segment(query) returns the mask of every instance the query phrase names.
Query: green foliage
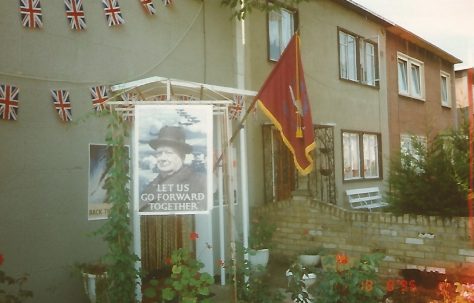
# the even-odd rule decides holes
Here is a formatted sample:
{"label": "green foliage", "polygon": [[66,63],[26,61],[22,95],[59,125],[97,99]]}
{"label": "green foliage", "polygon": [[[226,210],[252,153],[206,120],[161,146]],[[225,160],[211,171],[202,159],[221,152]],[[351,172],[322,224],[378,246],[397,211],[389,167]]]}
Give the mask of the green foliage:
{"label": "green foliage", "polygon": [[251,221],[249,240],[249,248],[257,250],[266,248],[270,248],[273,235],[276,229],[276,225],[268,221],[263,215]]}
{"label": "green foliage", "polygon": [[324,270],[318,277],[315,289],[315,302],[318,303],[378,303],[385,293],[376,271],[377,267],[383,256],[382,254],[370,254],[372,255],[363,256],[352,264],[346,255],[331,255],[323,257],[323,266]]}
{"label": "green foliage", "polygon": [[260,266],[253,266],[249,261],[244,259],[244,254],[249,252],[249,250],[244,248],[243,245],[238,245],[236,255],[237,255],[236,266],[232,273],[236,283],[237,293],[237,303],[275,303],[282,302],[283,298],[283,294],[273,288],[269,282],[269,273],[265,271],[265,269]]}
{"label": "green foliage", "polygon": [[[0,269],[0,302],[9,303],[20,303],[25,301],[23,300],[33,297],[33,292],[29,290],[24,290],[23,286],[27,281],[29,275],[23,275],[17,278],[7,275],[3,269]],[[2,266],[4,260],[3,255],[0,254],[0,266]]]}
{"label": "green foliage", "polygon": [[444,135],[437,136],[429,146],[425,147],[425,145],[413,138],[412,140],[413,152],[407,153],[401,153],[399,158],[394,159],[391,164],[389,183],[390,187],[388,194],[388,200],[390,204],[389,210],[397,214],[406,214],[435,215],[444,217],[461,216],[467,216],[467,199],[469,176],[469,153],[468,124],[463,124],[459,130],[454,130]]}
{"label": "green foliage", "polygon": [[[181,248],[174,251],[171,257],[171,262],[172,268],[171,273],[171,277],[165,281],[166,286],[162,292],[162,299],[165,301],[177,300],[178,303],[198,303],[196,302],[206,303],[211,302],[210,298],[206,298],[210,295],[210,287],[214,281],[211,275],[207,273],[200,273],[200,271],[204,265],[193,257],[190,252],[185,249]],[[157,296],[156,289],[158,285],[158,280],[153,280],[150,282],[152,286],[144,290],[144,295],[149,298],[153,298]]]}
{"label": "green foliage", "polygon": [[303,277],[308,277],[310,271],[298,263],[294,263],[289,267],[288,273],[292,273],[288,277],[288,287],[287,292],[291,293],[291,298],[293,302],[300,303],[311,303],[313,302],[305,286],[304,282]]}
{"label": "green foliage", "polygon": [[221,0],[221,5],[227,6],[232,9],[233,13],[232,16],[240,20],[244,19],[255,9],[261,11],[267,11],[276,10],[282,7],[296,7],[299,3],[304,1],[306,2],[312,0],[281,0],[277,1],[259,0]]}
{"label": "green foliage", "polygon": [[105,183],[105,187],[107,191],[107,199],[112,205],[108,220],[101,227],[95,234],[100,235],[108,244],[108,251],[104,258],[105,262],[109,265],[107,269],[108,275],[108,294],[111,302],[118,303],[129,303],[135,301],[135,283],[138,273],[134,266],[138,258],[132,251],[132,234],[130,224],[130,216],[129,171],[129,158],[128,149],[125,148],[125,139],[128,135],[128,125],[123,121],[121,116],[114,111],[107,113],[109,117],[109,121],[107,129],[106,141],[111,151],[111,155],[108,159],[107,167],[109,167],[108,176]]}

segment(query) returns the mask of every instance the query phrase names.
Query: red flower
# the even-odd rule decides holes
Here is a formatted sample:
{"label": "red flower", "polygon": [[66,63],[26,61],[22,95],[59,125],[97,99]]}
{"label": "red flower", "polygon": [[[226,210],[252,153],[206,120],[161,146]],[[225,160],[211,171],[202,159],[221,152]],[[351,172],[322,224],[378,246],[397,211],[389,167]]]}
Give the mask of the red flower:
{"label": "red flower", "polygon": [[416,290],[416,281],[414,280],[410,280],[408,284],[409,289],[411,292],[415,292]]}
{"label": "red flower", "polygon": [[401,291],[404,292],[406,291],[408,287],[408,283],[407,280],[402,279],[404,280],[399,280],[399,283],[401,287]]}
{"label": "red flower", "polygon": [[342,264],[343,265],[348,263],[348,257],[346,255],[342,254],[337,254],[336,257],[336,261],[338,264]]}
{"label": "red flower", "polygon": [[165,262],[167,265],[171,265],[172,263],[172,259],[169,257],[168,256],[165,260]]}
{"label": "red flower", "polygon": [[386,291],[389,292],[393,292],[395,288],[395,285],[394,280],[388,280],[386,283]]}
{"label": "red flower", "polygon": [[192,232],[190,235],[190,240],[194,241],[199,238],[199,234],[196,232]]}
{"label": "red flower", "polygon": [[2,265],[4,261],[4,257],[3,254],[0,254],[0,267]]}

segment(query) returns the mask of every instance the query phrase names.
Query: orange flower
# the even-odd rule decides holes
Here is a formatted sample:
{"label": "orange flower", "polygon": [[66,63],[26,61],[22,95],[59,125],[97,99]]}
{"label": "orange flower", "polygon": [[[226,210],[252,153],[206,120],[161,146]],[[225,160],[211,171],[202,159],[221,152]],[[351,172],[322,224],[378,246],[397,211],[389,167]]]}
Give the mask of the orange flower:
{"label": "orange flower", "polygon": [[169,257],[168,256],[165,260],[165,262],[167,265],[171,265],[172,263],[172,259]]}
{"label": "orange flower", "polygon": [[337,254],[336,257],[336,261],[338,264],[342,264],[343,265],[348,263],[348,257],[344,254]]}
{"label": "orange flower", "polygon": [[190,235],[190,240],[194,241],[199,238],[199,234],[196,232],[192,232]]}
{"label": "orange flower", "polygon": [[395,285],[394,280],[387,280],[386,285],[386,291],[389,292],[393,292],[395,288]]}
{"label": "orange flower", "polygon": [[305,236],[309,235],[309,229],[304,229],[303,232],[304,237]]}
{"label": "orange flower", "polygon": [[373,281],[371,280],[365,280],[362,282],[362,286],[361,288],[367,292],[371,292],[373,289]]}

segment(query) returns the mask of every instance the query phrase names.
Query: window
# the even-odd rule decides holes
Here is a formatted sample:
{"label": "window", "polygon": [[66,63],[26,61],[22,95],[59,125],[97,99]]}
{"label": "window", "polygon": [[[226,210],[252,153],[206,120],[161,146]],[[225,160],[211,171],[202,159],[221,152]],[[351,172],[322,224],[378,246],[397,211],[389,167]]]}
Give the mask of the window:
{"label": "window", "polygon": [[398,56],[398,82],[399,94],[419,99],[424,99],[424,66],[422,62],[399,53]]}
{"label": "window", "polygon": [[282,52],[283,52],[295,31],[296,19],[296,11],[288,9],[282,8],[281,9],[268,12],[268,38],[269,60],[274,61],[278,61]]}
{"label": "window", "polygon": [[451,107],[451,86],[450,77],[449,73],[443,72],[441,72],[441,105],[447,107]]}
{"label": "window", "polygon": [[340,78],[353,81],[358,82],[372,86],[376,86],[377,68],[377,62],[376,58],[377,48],[375,43],[358,36],[339,30],[339,54]]}
{"label": "window", "polygon": [[379,142],[380,138],[379,134],[358,132],[348,132],[344,131],[342,134],[344,175],[344,180],[365,179],[369,179],[380,178],[380,149]]}

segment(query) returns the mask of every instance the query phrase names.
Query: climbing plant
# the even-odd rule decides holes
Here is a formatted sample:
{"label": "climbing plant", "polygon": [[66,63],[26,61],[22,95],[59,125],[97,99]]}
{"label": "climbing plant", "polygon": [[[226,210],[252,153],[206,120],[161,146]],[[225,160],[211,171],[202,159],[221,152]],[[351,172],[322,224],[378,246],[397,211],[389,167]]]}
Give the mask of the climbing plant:
{"label": "climbing plant", "polygon": [[108,287],[108,291],[110,302],[119,303],[126,303],[135,302],[135,283],[138,273],[135,267],[135,262],[139,260],[132,250],[132,238],[130,214],[129,169],[129,152],[125,145],[125,140],[128,136],[129,131],[128,124],[124,122],[122,116],[113,111],[102,114],[109,118],[107,127],[106,140],[110,153],[107,162],[108,172],[108,176],[105,183],[105,188],[107,192],[107,201],[112,204],[108,220],[96,231],[96,235],[101,236],[108,244],[108,251],[104,258],[107,265]]}

